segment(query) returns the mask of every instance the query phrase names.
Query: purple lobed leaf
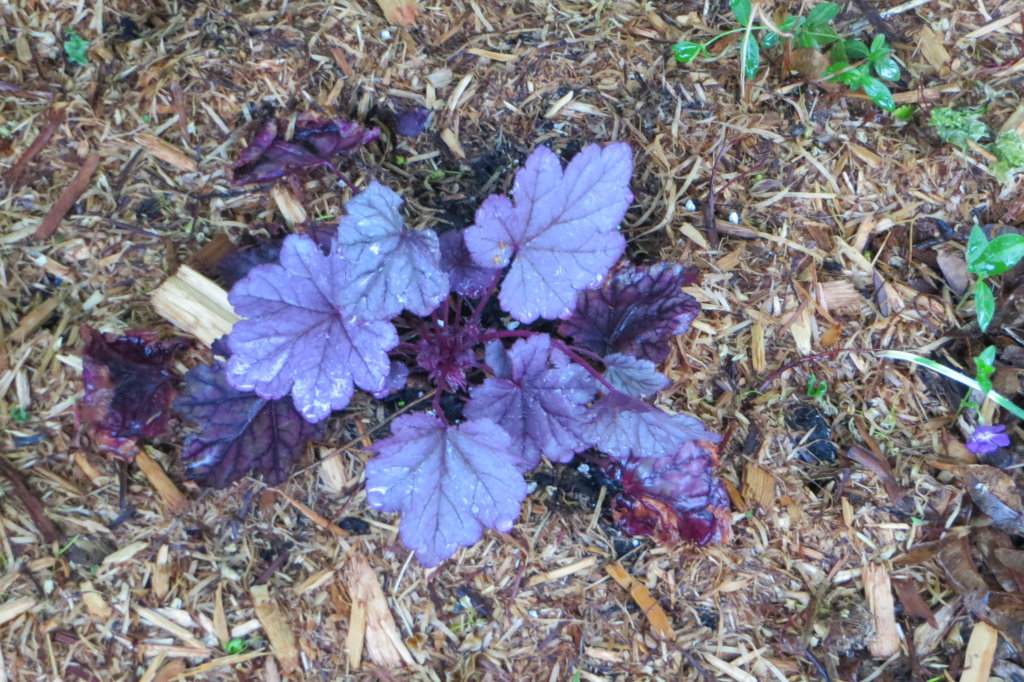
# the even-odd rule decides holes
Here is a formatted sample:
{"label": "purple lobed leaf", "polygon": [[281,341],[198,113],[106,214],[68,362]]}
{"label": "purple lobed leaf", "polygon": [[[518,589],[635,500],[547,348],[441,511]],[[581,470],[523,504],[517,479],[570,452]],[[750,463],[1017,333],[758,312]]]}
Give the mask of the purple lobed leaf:
{"label": "purple lobed leaf", "polygon": [[267,485],[275,485],[284,481],[309,442],[322,434],[322,424],[309,424],[295,408],[292,399],[266,400],[251,392],[240,391],[229,385],[224,365],[219,363],[213,366],[201,365],[186,373],[185,383],[174,402],[174,408],[180,416],[200,426],[201,432],[188,436],[181,454],[188,478],[206,486],[222,489],[254,470],[262,474]]}
{"label": "purple lobed leaf", "polygon": [[573,315],[559,327],[559,334],[573,338],[575,343],[603,355],[618,352],[659,363],[669,356],[668,339],[685,332],[699,313],[700,306],[696,299],[682,291],[682,287],[695,283],[697,276],[695,270],[672,263],[657,263],[649,266],[625,265],[611,276],[600,289],[583,293]]}
{"label": "purple lobed leaf", "polygon": [[726,540],[730,534],[729,498],[724,483],[713,474],[718,461],[715,448],[706,442],[691,441],[669,456],[658,458],[631,458],[622,463],[610,462],[606,469],[611,468],[622,483],[622,490],[612,503],[613,515],[627,533],[653,535],[666,542],[690,541],[702,545]]}
{"label": "purple lobed leaf", "polygon": [[407,365],[402,362],[392,359],[389,372],[381,389],[372,393],[375,398],[380,399],[386,398],[389,395],[403,389],[407,382],[409,374],[409,369]]}
{"label": "purple lobed leaf", "polygon": [[407,229],[399,210],[402,200],[394,191],[374,181],[369,187],[346,204],[347,215],[340,220],[336,245],[337,253],[347,261],[351,270],[351,280],[343,295],[370,319],[389,319],[405,309],[422,316],[430,314],[449,293],[449,278],[440,268],[440,252],[438,238],[433,230],[412,231]]}
{"label": "purple lobed leaf", "polygon": [[397,417],[392,426],[393,436],[375,444],[373,449],[380,454],[366,465],[367,499],[375,509],[401,513],[400,535],[405,546],[416,552],[421,565],[430,567],[453,555],[459,546],[469,546],[478,541],[485,527],[508,533],[520,512],[520,506],[528,491],[521,472],[524,463],[512,454],[510,437],[491,420],[471,420],[452,426],[429,414],[419,413]]}
{"label": "purple lobed leaf", "polygon": [[620,353],[614,353],[603,358],[606,368],[603,376],[614,388],[634,398],[643,398],[663,390],[671,383],[667,376],[658,372],[654,363],[648,360],[639,359],[632,356]]}
{"label": "purple lobed leaf", "polygon": [[285,141],[280,135],[280,129],[287,126],[285,121],[269,120],[232,165],[232,183],[236,186],[270,181],[306,168],[330,165],[331,159],[338,154],[348,153],[379,138],[379,128],[366,129],[357,123],[335,119],[323,120],[307,116],[296,119],[292,140]]}
{"label": "purple lobed leaf", "polygon": [[512,375],[512,364],[508,352],[500,340],[492,340],[487,343],[485,347],[485,359],[494,376],[501,379],[511,379]]}
{"label": "purple lobed leaf", "polygon": [[628,457],[649,458],[663,457],[677,452],[688,442],[698,440],[716,443],[721,440],[721,436],[707,431],[701,421],[688,415],[668,413],[619,391],[611,391],[596,402],[591,409],[591,419],[586,428],[585,436],[596,449],[615,458],[624,459]]}
{"label": "purple lobed leaf", "polygon": [[[469,419],[492,419],[510,435],[514,451],[520,453],[531,468],[539,464],[542,454],[552,461],[566,462],[589,445],[584,436],[588,414],[586,405],[596,394],[595,382],[584,369],[575,363],[558,361],[565,357],[553,358],[558,366],[552,367],[551,340],[545,333],[517,341],[508,352],[508,377],[489,378],[473,390],[464,411]],[[489,346],[488,355],[493,354]]]}
{"label": "purple lobed leaf", "polygon": [[503,267],[512,262],[499,296],[502,307],[520,322],[529,323],[541,317],[553,319],[569,317],[575,307],[578,292],[597,287],[625,250],[625,240],[617,229],[632,199],[629,184],[632,168],[631,150],[626,143],[614,143],[603,148],[591,144],[579,152],[563,171],[559,158],[549,148],[541,147],[533,152],[516,176],[514,187],[515,204],[504,196],[490,196],[477,211],[475,224],[465,231],[466,244],[477,264],[486,267]]}
{"label": "purple lobed leaf", "polygon": [[345,261],[334,255],[326,256],[309,236],[291,235],[284,241],[279,264],[258,266],[232,289],[229,299],[237,313],[246,318],[236,324],[228,340],[232,354],[227,367],[229,382],[238,390],[255,392],[264,399],[279,399],[290,393],[298,409],[308,421],[315,423],[348,405],[356,385],[371,392],[382,390],[392,367],[386,352],[398,344],[397,332],[390,322],[363,318],[350,300],[343,296],[350,281]]}
{"label": "purple lobed leaf", "polygon": [[441,269],[449,274],[451,291],[473,298],[485,295],[500,272],[500,268],[480,266],[476,263],[465,245],[463,230],[451,230],[440,235]]}

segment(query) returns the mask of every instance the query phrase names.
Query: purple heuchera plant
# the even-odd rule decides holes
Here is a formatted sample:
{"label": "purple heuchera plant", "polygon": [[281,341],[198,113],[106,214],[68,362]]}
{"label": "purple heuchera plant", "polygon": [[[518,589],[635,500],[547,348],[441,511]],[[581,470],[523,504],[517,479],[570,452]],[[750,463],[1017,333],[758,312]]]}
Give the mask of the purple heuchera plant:
{"label": "purple heuchera plant", "polygon": [[[431,229],[413,230],[403,222],[399,195],[376,182],[349,201],[328,254],[307,236],[289,236],[282,246],[280,263],[257,266],[233,288],[229,298],[242,319],[228,338],[231,356],[222,375],[230,386],[219,384],[219,370],[201,375],[212,398],[204,402],[188,391],[183,403],[193,421],[203,421],[202,410],[220,409],[220,393],[254,391],[251,404],[191,440],[186,456],[205,481],[221,486],[251,462],[280,481],[280,469],[315,432],[293,427],[284,443],[269,444],[261,418],[297,411],[311,425],[348,406],[357,386],[380,398],[403,387],[409,374],[423,374],[435,387],[431,413],[411,413],[396,418],[366,470],[368,502],[376,509],[401,513],[400,536],[425,566],[432,566],[479,539],[484,528],[509,531],[527,494],[524,475],[543,461],[567,462],[586,449],[595,448],[629,471],[646,471],[649,458],[682,457],[691,443],[720,441],[694,417],[670,413],[644,401],[670,384],[655,365],[668,356],[670,337],[685,332],[700,306],[680,288],[695,281],[694,273],[675,264],[617,265],[626,245],[618,227],[630,203],[631,152],[627,144],[587,145],[565,168],[551,149],[538,148],[515,176],[513,199],[491,195],[479,208],[474,226],[439,236]],[[685,499],[685,513],[728,507],[711,482],[714,458],[686,456],[686,476],[668,476],[666,486],[682,481],[676,500]],[[272,467],[237,445],[250,432],[263,448],[277,447]],[[696,525],[678,536],[703,542],[722,535],[721,524]],[[515,323],[493,329],[498,317],[485,308],[496,292],[501,307]],[[564,320],[558,337],[527,326],[540,318]],[[462,416],[454,419],[442,409],[442,392],[463,403]]]}

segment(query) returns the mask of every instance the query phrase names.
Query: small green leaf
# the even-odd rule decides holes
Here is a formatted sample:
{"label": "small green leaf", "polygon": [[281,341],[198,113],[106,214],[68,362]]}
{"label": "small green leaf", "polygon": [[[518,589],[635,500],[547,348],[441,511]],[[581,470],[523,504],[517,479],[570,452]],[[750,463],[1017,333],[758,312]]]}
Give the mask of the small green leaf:
{"label": "small green leaf", "polygon": [[971,265],[977,261],[988,245],[989,241],[982,230],[979,225],[975,224],[970,234],[968,242],[966,255],[968,266],[968,270],[971,270]]}
{"label": "small green leaf", "polygon": [[753,34],[746,36],[742,44],[744,46],[746,55],[745,60],[745,79],[752,80],[756,78],[760,63],[760,52],[758,44]]}
{"label": "small green leaf", "polygon": [[741,26],[745,27],[749,24],[752,12],[750,0],[730,0],[730,6],[738,22]]}
{"label": "small green leaf", "polygon": [[849,62],[849,57],[846,50],[845,41],[838,41],[833,44],[829,54],[830,59],[833,63],[838,62]]}
{"label": "small green leaf", "polygon": [[906,122],[912,119],[917,108],[916,105],[910,104],[899,106],[894,112],[894,116],[897,120]]}
{"label": "small green leaf", "polygon": [[84,39],[73,29],[69,28],[66,32],[66,39],[63,44],[65,52],[69,61],[79,65],[89,65],[87,51],[89,47],[89,43]]}
{"label": "small green leaf", "polygon": [[29,418],[29,414],[27,409],[21,406],[17,406],[11,409],[10,415],[16,424],[23,424],[27,422]]}
{"label": "small green leaf", "polygon": [[780,39],[780,35],[776,33],[772,32],[768,32],[762,39],[762,46],[766,49],[770,49],[777,45]]}
{"label": "small green leaf", "polygon": [[1013,267],[1024,258],[1024,236],[1013,234],[1003,234],[990,241],[982,252],[969,262],[968,271],[983,277],[1001,274]]}
{"label": "small green leaf", "polygon": [[896,104],[890,91],[886,85],[881,81],[875,78],[868,77],[862,85],[865,92],[876,104],[887,111],[891,111],[896,108]]}
{"label": "small green leaf", "polygon": [[811,9],[806,18],[808,24],[824,24],[836,18],[841,8],[839,4],[832,2],[825,2]]}
{"label": "small green leaf", "polygon": [[881,79],[889,81],[895,81],[899,79],[900,75],[900,68],[895,59],[890,56],[886,56],[871,62],[875,72]]}
{"label": "small green leaf", "polygon": [[804,17],[795,16],[791,15],[786,18],[779,27],[783,32],[790,32],[804,24]]}
{"label": "small green leaf", "polygon": [[243,653],[247,648],[247,641],[241,638],[233,638],[224,645],[225,652],[231,655],[238,655]]}
{"label": "small green leaf", "polygon": [[977,358],[978,371],[988,375],[992,374],[995,370],[994,365],[997,351],[995,345],[990,345],[982,351]]}
{"label": "small green leaf", "polygon": [[979,280],[975,287],[975,304],[977,320],[981,331],[986,331],[994,316],[995,308],[994,298],[990,288],[983,280]]}
{"label": "small green leaf", "polygon": [[874,38],[869,49],[869,54],[873,57],[888,54],[889,50],[884,34],[880,34]]}
{"label": "small green leaf", "polygon": [[838,40],[839,36],[834,29],[826,25],[808,23],[806,27],[797,34],[797,43],[799,47],[807,47],[818,48],[827,46]]}
{"label": "small green leaf", "polygon": [[699,55],[703,48],[700,44],[692,42],[683,41],[673,45],[672,50],[674,58],[681,63],[687,64],[691,62]]}
{"label": "small green leaf", "polygon": [[869,51],[867,47],[862,41],[850,39],[843,42],[846,52],[850,60],[853,61],[867,58],[869,54]]}

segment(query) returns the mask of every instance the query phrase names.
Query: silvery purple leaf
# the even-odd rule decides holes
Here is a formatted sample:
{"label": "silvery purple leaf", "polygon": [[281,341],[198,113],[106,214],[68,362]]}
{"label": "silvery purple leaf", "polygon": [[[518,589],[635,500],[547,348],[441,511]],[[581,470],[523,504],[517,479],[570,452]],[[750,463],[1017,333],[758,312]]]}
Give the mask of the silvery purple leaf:
{"label": "silvery purple leaf", "polygon": [[382,399],[393,393],[398,391],[404,388],[407,382],[409,373],[409,369],[407,365],[396,360],[392,360],[390,366],[390,370],[382,388],[372,393],[375,398]]}
{"label": "silvery purple leaf", "polygon": [[291,393],[296,406],[307,420],[315,423],[348,405],[356,385],[371,392],[382,389],[392,366],[386,352],[398,344],[397,332],[390,322],[363,319],[344,294],[350,282],[345,261],[334,255],[326,256],[310,237],[293,234],[284,241],[279,264],[258,266],[232,289],[229,299],[237,313],[245,318],[236,324],[228,339],[232,354],[227,367],[229,382],[240,391],[254,391],[264,399],[279,399]]}
{"label": "silvery purple leaf", "polygon": [[275,485],[285,480],[309,441],[318,438],[322,432],[322,424],[309,424],[295,408],[289,396],[278,400],[266,400],[251,392],[241,392],[229,385],[223,364],[201,365],[185,374],[185,383],[174,402],[174,409],[181,416],[199,426],[201,431],[187,437],[181,456],[186,468],[186,476],[202,485],[221,489],[242,478],[251,470],[261,473],[267,485]]}
{"label": "silvery purple leaf", "polygon": [[500,268],[488,267],[482,267],[475,262],[465,245],[463,230],[451,230],[440,235],[441,269],[449,274],[451,291],[473,298],[485,295],[499,273]]}
{"label": "silvery purple leaf", "polygon": [[614,353],[603,358],[606,368],[603,376],[616,389],[634,398],[643,398],[663,390],[671,383],[667,376],[658,372],[654,363],[648,360],[644,360],[620,353]]}
{"label": "silvery purple leaf", "polygon": [[485,359],[495,377],[503,379],[511,379],[512,375],[512,363],[508,353],[500,340],[492,340],[487,343],[485,347]]}
{"label": "silvery purple leaf", "polygon": [[591,144],[579,152],[563,171],[559,158],[549,149],[541,147],[534,151],[516,176],[514,187],[515,205],[504,196],[490,196],[476,213],[476,223],[465,231],[466,244],[477,264],[487,267],[502,267],[512,262],[499,296],[502,307],[520,322],[530,323],[541,317],[552,319],[568,317],[574,309],[578,292],[597,287],[625,249],[625,240],[617,229],[632,199],[629,184],[632,168],[631,150],[626,143],[614,143],[603,148]]}
{"label": "silvery purple leaf", "polygon": [[682,291],[682,287],[696,283],[697,271],[677,264],[664,262],[646,266],[625,265],[611,276],[600,289],[581,294],[575,312],[559,328],[559,333],[573,338],[573,342],[603,355],[618,352],[659,363],[669,354],[668,340],[673,336],[686,332],[700,311],[700,304],[691,296]]}
{"label": "silvery purple leaf", "polygon": [[508,353],[511,371],[507,378],[489,378],[472,391],[471,398],[465,407],[465,415],[471,419],[492,419],[511,436],[513,451],[520,452],[531,469],[540,462],[542,454],[552,461],[566,462],[589,445],[584,436],[588,414],[586,405],[596,394],[595,382],[583,368],[573,362],[551,368],[551,339],[545,333],[516,341]]}
{"label": "silvery purple leaf", "polygon": [[380,454],[366,465],[368,503],[376,509],[401,513],[400,535],[406,547],[416,552],[420,563],[427,567],[435,566],[455,553],[460,546],[470,546],[479,540],[485,527],[508,533],[520,512],[520,505],[528,492],[521,472],[522,462],[512,455],[510,437],[491,420],[473,420],[450,426],[431,414],[418,413],[399,417],[392,424],[392,437],[374,444],[373,449]]}
{"label": "silvery purple leaf", "polygon": [[369,187],[346,204],[347,215],[340,220],[336,245],[338,255],[349,263],[351,278],[343,296],[369,319],[390,319],[405,309],[422,316],[430,314],[449,293],[448,276],[441,270],[438,237],[433,230],[412,231],[406,228],[399,210],[402,200],[395,192],[375,181]]}
{"label": "silvery purple leaf", "polygon": [[591,419],[586,428],[586,437],[596,449],[615,458],[624,459],[631,456],[643,458],[668,456],[679,451],[685,443],[696,440],[718,443],[722,437],[707,430],[697,418],[682,414],[671,414],[618,391],[610,391],[591,407]]}

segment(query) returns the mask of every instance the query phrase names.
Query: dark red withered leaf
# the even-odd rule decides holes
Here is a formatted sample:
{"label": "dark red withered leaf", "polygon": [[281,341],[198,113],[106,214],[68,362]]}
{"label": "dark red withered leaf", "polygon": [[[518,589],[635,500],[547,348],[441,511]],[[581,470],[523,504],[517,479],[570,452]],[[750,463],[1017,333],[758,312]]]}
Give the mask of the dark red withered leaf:
{"label": "dark red withered leaf", "polygon": [[213,366],[200,365],[187,373],[184,386],[174,403],[175,410],[184,418],[200,427],[201,431],[186,438],[182,454],[188,478],[208,487],[224,488],[254,470],[261,473],[267,485],[275,485],[285,480],[309,441],[321,436],[322,425],[308,423],[296,409],[289,396],[276,400],[266,400],[251,392],[240,392],[228,383],[224,366],[219,363]]}
{"label": "dark red withered leaf", "polygon": [[621,481],[622,490],[611,502],[614,519],[627,534],[652,536],[664,543],[692,542],[702,545],[727,541],[731,534],[731,519],[728,495],[724,485],[714,474],[717,463],[717,449],[712,443],[692,441],[685,444],[676,455],[657,458],[631,458],[620,464],[610,459],[604,468],[609,475]]}
{"label": "dark red withered leaf", "polygon": [[303,169],[321,166],[331,166],[331,159],[338,154],[349,153],[375,140],[379,135],[379,128],[365,128],[358,123],[336,119],[323,120],[310,116],[300,116],[295,124],[293,136],[289,141],[282,138],[288,123],[284,119],[268,121],[231,167],[233,184],[238,186],[269,181]]}
{"label": "dark red withered leaf", "polygon": [[135,458],[137,438],[157,438],[164,433],[171,417],[171,405],[179,380],[170,370],[174,352],[192,343],[187,340],[160,342],[156,332],[129,329],[123,336],[99,332],[83,324],[81,331],[83,342],[83,375],[85,390],[82,406],[82,417],[88,434],[101,449],[130,461]]}

